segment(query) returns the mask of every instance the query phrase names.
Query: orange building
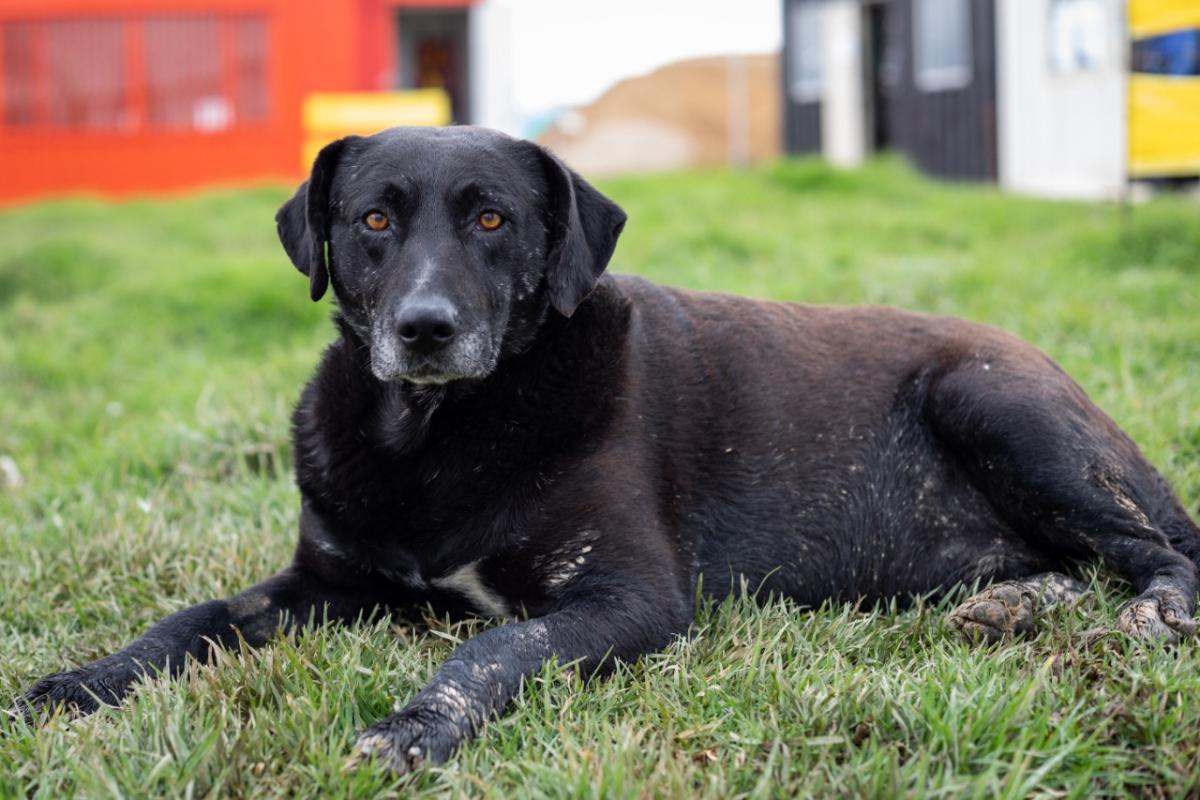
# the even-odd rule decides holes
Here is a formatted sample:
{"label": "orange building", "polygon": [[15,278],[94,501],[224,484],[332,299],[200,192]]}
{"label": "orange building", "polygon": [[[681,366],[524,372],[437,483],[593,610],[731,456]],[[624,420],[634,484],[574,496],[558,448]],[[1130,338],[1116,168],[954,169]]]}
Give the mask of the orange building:
{"label": "orange building", "polygon": [[0,202],[83,190],[113,195],[274,178],[294,179],[302,173],[302,104],[309,93],[435,87],[447,90],[456,120],[469,120],[467,15],[475,0],[0,0]]}

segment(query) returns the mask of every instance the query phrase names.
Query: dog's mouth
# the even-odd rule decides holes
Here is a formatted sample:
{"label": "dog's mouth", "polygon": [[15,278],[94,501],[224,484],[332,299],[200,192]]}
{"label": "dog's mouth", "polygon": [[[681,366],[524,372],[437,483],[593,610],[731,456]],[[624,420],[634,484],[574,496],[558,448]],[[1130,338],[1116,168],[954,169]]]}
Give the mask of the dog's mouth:
{"label": "dog's mouth", "polygon": [[489,337],[479,333],[465,334],[443,351],[427,355],[415,354],[405,349],[402,344],[390,336],[376,337],[370,348],[370,368],[375,377],[384,382],[408,382],[421,385],[439,385],[459,380],[485,378],[493,369],[496,362],[496,354]]}
{"label": "dog's mouth", "polygon": [[455,373],[448,373],[431,366],[421,366],[390,380],[402,380],[417,384],[430,384],[437,385],[468,377]]}
{"label": "dog's mouth", "polygon": [[411,366],[403,366],[386,363],[379,363],[372,358],[372,372],[378,380],[385,382],[400,382],[405,381],[417,384],[427,384],[438,385],[461,379],[480,376],[465,374],[460,371],[448,369],[431,363],[427,363]]}

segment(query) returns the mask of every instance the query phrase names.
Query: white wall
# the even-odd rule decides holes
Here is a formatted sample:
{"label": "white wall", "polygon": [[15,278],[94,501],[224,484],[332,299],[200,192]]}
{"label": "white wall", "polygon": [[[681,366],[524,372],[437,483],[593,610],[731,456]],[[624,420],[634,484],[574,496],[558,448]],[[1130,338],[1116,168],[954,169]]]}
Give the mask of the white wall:
{"label": "white wall", "polygon": [[497,129],[513,135],[520,135],[519,124],[513,109],[514,88],[513,84],[512,53],[513,26],[510,8],[506,4],[486,2],[470,7],[468,21],[470,89],[470,120],[474,124]]}
{"label": "white wall", "polygon": [[556,0],[483,0],[483,6],[503,8],[509,15],[512,105],[518,121],[530,121],[556,110],[589,104],[620,80],[647,73],[678,60],[705,56],[778,51],[782,38],[781,0]]}
{"label": "white wall", "polygon": [[823,154],[833,164],[847,167],[861,164],[868,153],[865,84],[863,6],[859,0],[825,0],[824,5],[823,33],[824,49],[824,87],[821,110]]}
{"label": "white wall", "polygon": [[1053,68],[1050,42],[1050,0],[996,0],[999,178],[1001,186],[1012,191],[1055,197],[1116,198],[1123,190],[1125,170],[1126,124],[1122,0],[1097,0],[1097,34],[1090,39],[1103,47],[1099,65],[1083,70],[1064,72]]}

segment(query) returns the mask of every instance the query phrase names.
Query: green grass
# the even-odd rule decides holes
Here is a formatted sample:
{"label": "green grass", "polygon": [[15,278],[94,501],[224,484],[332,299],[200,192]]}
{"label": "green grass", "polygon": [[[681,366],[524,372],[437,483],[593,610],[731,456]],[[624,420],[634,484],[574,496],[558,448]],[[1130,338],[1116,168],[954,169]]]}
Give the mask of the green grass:
{"label": "green grass", "polygon": [[[979,651],[957,642],[943,622],[945,606],[869,611],[839,607],[804,613],[785,603],[732,602],[699,610],[696,637],[585,687],[570,669],[546,668],[505,715],[450,763],[401,784],[378,772],[340,770],[357,730],[410,698],[474,624],[330,629],[190,670],[183,680],[144,685],[125,707],[82,720],[57,719],[40,732],[0,721],[0,796],[371,796],[386,794],[580,797],[875,796],[883,797],[1176,796],[1200,793],[1200,642],[1167,650],[1107,633],[1127,588],[1102,576],[1086,602],[1045,619],[1033,640]],[[0,451],[18,464],[25,485],[0,489],[0,690],[8,698],[41,675],[108,652],[172,610],[246,586],[286,563],[294,540],[299,499],[289,471],[288,412],[332,328],[275,242],[271,216],[287,192],[281,188],[132,203],[63,202],[5,211],[0,221]],[[747,172],[701,172],[609,181],[603,186],[631,215],[613,267],[677,285],[815,302],[884,303],[970,317],[1010,329],[1045,348],[1137,440],[1195,510],[1200,502],[1200,207],[1165,200],[1137,207],[1125,225],[1117,208],[1008,198],[988,189],[930,185],[891,161],[843,174],[810,162],[788,162]]]}

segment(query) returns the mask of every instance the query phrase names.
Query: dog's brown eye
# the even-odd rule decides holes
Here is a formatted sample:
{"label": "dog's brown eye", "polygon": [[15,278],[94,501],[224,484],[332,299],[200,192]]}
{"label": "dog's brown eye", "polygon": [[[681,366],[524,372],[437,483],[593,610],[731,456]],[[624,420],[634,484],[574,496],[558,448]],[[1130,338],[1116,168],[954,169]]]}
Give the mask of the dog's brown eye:
{"label": "dog's brown eye", "polygon": [[478,221],[479,226],[485,230],[492,231],[500,227],[504,221],[500,214],[493,211],[485,211],[479,216]]}
{"label": "dog's brown eye", "polygon": [[371,211],[366,214],[364,218],[364,222],[371,230],[380,231],[387,229],[389,226],[389,220],[387,216],[379,211]]}

